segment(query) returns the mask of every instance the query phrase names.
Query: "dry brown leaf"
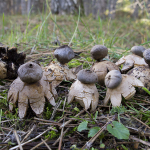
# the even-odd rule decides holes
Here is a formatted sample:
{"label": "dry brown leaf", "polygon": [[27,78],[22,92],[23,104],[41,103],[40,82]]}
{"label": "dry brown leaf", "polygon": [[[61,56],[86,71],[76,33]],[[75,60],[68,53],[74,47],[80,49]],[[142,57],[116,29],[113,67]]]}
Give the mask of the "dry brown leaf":
{"label": "dry brown leaf", "polygon": [[144,65],[147,66],[147,63],[143,60],[145,59],[137,55],[133,54],[125,56],[124,56],[118,60],[115,64],[118,66],[122,66],[120,65],[124,64],[121,70],[122,71],[126,71],[132,68],[133,67],[140,66]]}
{"label": "dry brown leaf", "polygon": [[80,103],[80,105],[86,109],[87,110],[91,105],[91,111],[94,111],[96,108],[98,104],[99,96],[98,90],[97,89],[95,85],[96,84],[84,84],[82,83],[78,80],[76,80],[72,85],[69,92],[68,99],[68,103],[70,103],[74,100]]}
{"label": "dry brown leaf", "polygon": [[133,97],[136,91],[134,87],[142,87],[144,86],[142,82],[136,78],[135,77],[123,74],[122,75],[122,81],[116,88],[112,89],[107,88],[106,96],[104,100],[104,105],[108,105],[107,104],[109,100],[110,99],[113,106],[120,106],[122,98],[122,95],[125,99],[129,99]]}

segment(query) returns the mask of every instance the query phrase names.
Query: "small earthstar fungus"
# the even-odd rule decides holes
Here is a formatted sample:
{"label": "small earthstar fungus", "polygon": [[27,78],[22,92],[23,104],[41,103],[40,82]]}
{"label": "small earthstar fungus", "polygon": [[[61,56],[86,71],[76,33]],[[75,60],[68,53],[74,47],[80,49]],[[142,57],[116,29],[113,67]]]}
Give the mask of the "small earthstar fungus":
{"label": "small earthstar fungus", "polygon": [[102,60],[106,55],[107,57],[108,51],[107,47],[106,47],[102,45],[95,45],[91,50],[91,54],[94,59],[98,61],[99,62],[97,62],[92,66],[91,70],[95,72],[97,74],[98,78],[98,83],[103,86],[104,84],[105,77],[108,72],[112,70],[119,70],[119,67],[112,62],[108,61],[102,61]]}
{"label": "small earthstar fungus", "polygon": [[142,82],[136,78],[132,76],[123,74],[122,73],[122,76],[120,72],[116,70],[112,70],[107,74],[105,78],[105,82],[107,89],[106,95],[104,101],[104,105],[107,105],[108,101],[110,100],[112,104],[112,106],[116,107],[121,105],[122,96],[127,100],[132,98],[136,92],[135,87],[142,87],[144,86]]}
{"label": "small earthstar fungus", "polygon": [[[150,90],[150,49],[146,49],[143,54],[144,59],[147,64],[147,67],[146,65],[140,66],[138,66],[134,68],[127,73],[129,75],[131,75],[142,81],[142,82],[147,89]],[[141,94],[144,93],[143,90],[139,89],[141,90],[139,90]]]}
{"label": "small earthstar fungus", "polygon": [[18,106],[19,116],[20,118],[24,118],[26,115],[27,110],[29,105],[30,105],[32,109],[35,113],[38,117],[39,116],[43,113],[46,99],[54,106],[55,106],[55,101],[53,95],[52,96],[50,85],[48,81],[47,80],[46,76],[43,75],[43,72],[41,68],[38,64],[31,62],[29,62],[25,64],[20,66],[18,70],[18,78],[14,80],[10,87],[8,94],[9,108],[10,111],[12,111],[18,101]]}
{"label": "small earthstar fungus", "polygon": [[44,73],[45,76],[46,74],[47,79],[52,82],[51,84],[53,88],[54,88],[60,84],[63,80],[71,81],[75,79],[76,79],[76,75],[73,73],[71,69],[69,69],[67,65],[64,64],[68,63],[71,59],[73,59],[75,55],[73,51],[69,46],[65,45],[63,46],[62,46],[58,48],[54,51],[54,54],[57,59],[59,62],[60,63],[56,63],[52,61],[49,65],[44,68],[43,67]]}
{"label": "small earthstar fungus", "polygon": [[143,66],[143,65],[147,66],[147,65],[144,60],[143,57],[143,53],[145,50],[146,49],[142,46],[133,46],[131,49],[132,54],[125,56],[124,56],[117,61],[116,64],[117,66],[121,66],[123,63],[123,66],[121,70],[124,74],[125,73],[134,67],[139,66]]}
{"label": "small earthstar fungus", "polygon": [[77,80],[74,82],[70,88],[70,90],[68,96],[68,103],[70,103],[74,100],[78,102],[79,102],[79,104],[87,110],[91,105],[91,111],[94,111],[98,105],[99,95],[98,91],[95,85],[98,79],[96,73],[95,73],[90,70],[80,70],[77,75]]}

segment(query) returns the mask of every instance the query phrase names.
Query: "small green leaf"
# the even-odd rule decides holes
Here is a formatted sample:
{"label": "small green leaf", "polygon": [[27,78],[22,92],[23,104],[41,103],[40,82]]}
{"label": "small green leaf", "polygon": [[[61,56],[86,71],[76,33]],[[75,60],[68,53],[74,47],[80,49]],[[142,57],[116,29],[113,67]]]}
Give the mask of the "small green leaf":
{"label": "small green leaf", "polygon": [[96,111],[94,118],[95,122],[96,120],[98,115],[98,111]]}
{"label": "small green leaf", "polygon": [[80,123],[77,129],[77,131],[79,131],[80,132],[84,130],[88,130],[87,123],[88,125],[88,121],[82,121],[84,122]]}
{"label": "small green leaf", "polygon": [[81,111],[76,107],[73,109],[78,112]]}
{"label": "small green leaf", "polygon": [[94,127],[90,129],[88,133],[88,137],[93,137],[100,129],[100,127]]}
{"label": "small green leaf", "polygon": [[150,95],[150,91],[145,87],[141,88]]}
{"label": "small green leaf", "polygon": [[113,126],[113,128],[111,124],[107,125],[107,129],[111,134],[119,139],[129,139],[129,134],[130,136],[129,130],[122,124],[116,121],[114,121],[112,122]]}
{"label": "small green leaf", "polygon": [[105,148],[105,144],[103,142],[101,145],[100,143],[100,148]]}

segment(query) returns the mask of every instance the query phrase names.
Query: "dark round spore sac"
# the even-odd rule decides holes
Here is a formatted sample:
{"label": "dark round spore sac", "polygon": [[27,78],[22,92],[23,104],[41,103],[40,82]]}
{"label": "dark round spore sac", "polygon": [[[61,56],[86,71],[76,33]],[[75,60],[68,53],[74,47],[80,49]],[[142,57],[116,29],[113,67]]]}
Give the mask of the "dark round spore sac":
{"label": "dark round spore sac", "polygon": [[121,71],[115,70],[110,71],[106,76],[105,79],[105,84],[107,88],[113,89],[117,87],[121,82],[122,80],[122,76],[120,72]]}
{"label": "dark round spore sac", "polygon": [[150,49],[146,49],[143,54],[144,59],[146,63],[150,66]]}
{"label": "dark round spore sac", "polygon": [[98,78],[96,73],[95,73],[90,70],[80,70],[77,75],[77,79],[81,82],[85,84],[93,84],[98,82]]}
{"label": "dark round spore sac", "polygon": [[95,45],[94,47],[93,45],[93,49],[92,47],[90,54],[91,52],[91,56],[94,57],[92,58],[98,61],[102,60],[103,58],[107,56],[108,52],[108,51],[107,47],[106,47],[102,45]]}
{"label": "dark round spore sac", "polygon": [[60,63],[63,64],[67,63],[74,58],[75,55],[73,50],[68,46],[66,45],[64,45],[60,47],[55,50],[54,53],[55,56]]}
{"label": "dark round spore sac", "polygon": [[31,84],[32,83],[38,82],[42,77],[43,76],[43,72],[41,67],[37,64],[32,62],[27,62],[29,63],[26,63],[20,66],[18,70],[18,75],[23,82]]}
{"label": "dark round spore sac", "polygon": [[132,53],[141,57],[143,57],[143,53],[146,49],[142,46],[133,46],[131,49],[131,51]]}

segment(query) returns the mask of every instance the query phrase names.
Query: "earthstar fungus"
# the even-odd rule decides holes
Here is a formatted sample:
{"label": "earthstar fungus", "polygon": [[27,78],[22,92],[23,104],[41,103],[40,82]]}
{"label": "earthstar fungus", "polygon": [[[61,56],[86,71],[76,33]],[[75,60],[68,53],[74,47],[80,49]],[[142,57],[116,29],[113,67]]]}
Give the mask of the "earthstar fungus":
{"label": "earthstar fungus", "polygon": [[37,64],[32,62],[29,62],[23,65],[18,69],[18,73],[19,77],[15,80],[13,82],[10,87],[8,94],[9,108],[10,111],[12,111],[18,101],[18,106],[19,116],[20,118],[24,118],[26,115],[26,114],[28,107],[29,104],[37,116],[41,115],[43,113],[46,99],[54,106],[55,106],[55,101],[53,95],[52,95],[49,82],[47,80],[46,76],[43,75],[41,67]]}
{"label": "earthstar fungus", "polygon": [[70,88],[70,90],[68,96],[68,104],[72,102],[74,100],[78,102],[79,102],[80,105],[86,109],[86,110],[90,108],[91,105],[91,111],[94,111],[98,105],[99,95],[98,91],[95,85],[98,79],[96,74],[90,70],[80,70],[77,75],[77,80],[74,82]]}
{"label": "earthstar fungus", "polygon": [[43,68],[44,72],[44,74],[51,83],[52,89],[56,89],[54,88],[59,85],[63,80],[71,81],[75,79],[76,79],[76,75],[73,73],[71,69],[69,69],[67,65],[64,64],[68,63],[71,59],[73,59],[75,55],[73,51],[69,46],[65,45],[64,45],[62,46],[61,46],[54,51],[54,54],[55,56],[59,62],[60,63],[56,63],[53,61],[47,66]]}
{"label": "earthstar fungus", "polygon": [[139,66],[143,66],[143,65],[147,66],[147,65],[144,60],[143,57],[143,53],[145,50],[145,48],[141,46],[135,46],[131,48],[131,50],[132,54],[125,56],[124,56],[117,61],[116,64],[117,66],[121,66],[123,63],[123,66],[121,70],[122,72],[126,72],[128,71],[134,67]]}
{"label": "earthstar fungus", "polygon": [[[142,82],[136,78],[132,76],[124,74],[122,74],[122,79],[120,83],[120,81],[121,77],[120,79],[121,74],[121,72],[119,76],[119,70],[118,72],[113,70],[111,71],[106,75],[105,80],[106,85],[107,89],[106,95],[104,101],[104,105],[107,105],[108,101],[111,100],[112,106],[117,107],[115,106],[120,106],[121,104],[122,96],[126,99],[128,100],[129,99],[133,97],[136,92],[136,91],[134,87],[142,87],[144,86]],[[117,80],[115,79],[119,79],[118,85],[112,80]],[[109,88],[109,86],[108,82],[111,83],[111,88]],[[115,86],[113,88],[113,82]]]}
{"label": "earthstar fungus", "polygon": [[108,61],[102,61],[102,60],[106,55],[107,57],[108,51],[107,47],[106,47],[102,45],[95,45],[91,50],[91,54],[94,59],[98,61],[99,62],[97,62],[92,66],[91,70],[95,72],[97,74],[98,78],[98,83],[103,86],[104,86],[104,82],[106,74],[110,71],[113,70],[119,70],[119,67],[112,62]]}
{"label": "earthstar fungus", "polygon": [[[147,65],[139,66],[136,67],[131,70],[126,74],[131,75],[135,77],[141,81],[148,90],[150,90],[150,49],[146,49],[143,54],[144,59]],[[144,92],[143,90],[139,89],[140,93],[143,94]]]}

